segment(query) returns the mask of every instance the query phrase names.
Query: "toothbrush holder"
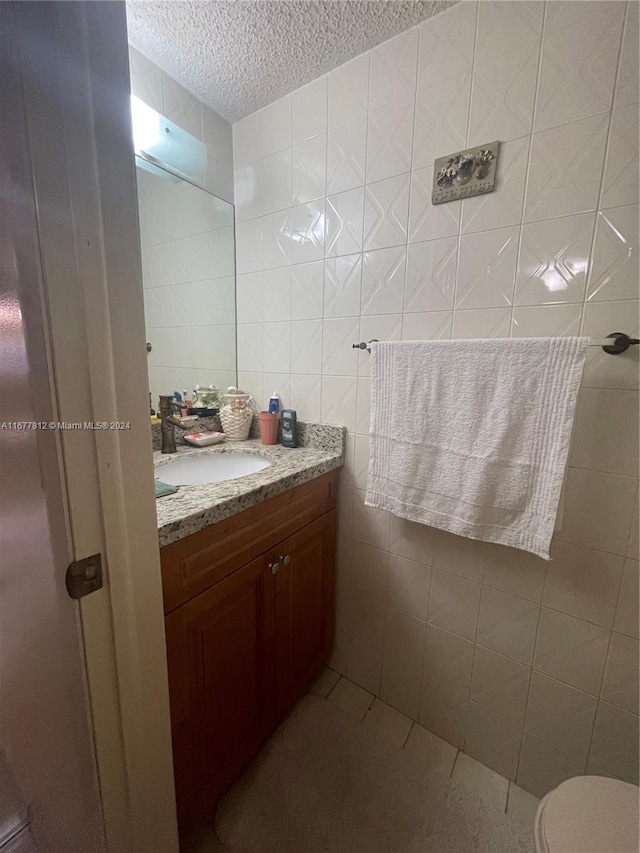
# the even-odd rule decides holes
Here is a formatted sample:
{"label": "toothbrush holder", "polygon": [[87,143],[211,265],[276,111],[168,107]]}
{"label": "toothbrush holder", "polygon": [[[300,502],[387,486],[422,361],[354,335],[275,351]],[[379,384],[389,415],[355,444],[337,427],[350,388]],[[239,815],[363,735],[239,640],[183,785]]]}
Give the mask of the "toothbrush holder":
{"label": "toothbrush holder", "polygon": [[274,414],[263,411],[258,414],[261,440],[262,445],[273,445],[277,443],[278,437],[280,416],[279,412]]}

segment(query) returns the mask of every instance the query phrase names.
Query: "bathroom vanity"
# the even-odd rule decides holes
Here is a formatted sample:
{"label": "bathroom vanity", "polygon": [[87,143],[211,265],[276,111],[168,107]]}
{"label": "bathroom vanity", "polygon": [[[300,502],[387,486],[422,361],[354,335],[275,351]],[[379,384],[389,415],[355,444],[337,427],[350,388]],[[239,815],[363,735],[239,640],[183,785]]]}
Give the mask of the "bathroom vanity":
{"label": "bathroom vanity", "polygon": [[[271,461],[269,468],[239,479],[182,489],[158,502],[158,510],[177,805],[180,819],[194,815],[212,805],[258,751],[262,743],[306,689],[330,655],[333,641],[336,514],[338,469],[343,463],[343,429],[327,427],[322,435],[325,447],[267,448],[256,442],[242,442],[236,450],[259,452]],[[235,452],[230,446],[212,452]],[[162,461],[155,474],[162,479]]]}

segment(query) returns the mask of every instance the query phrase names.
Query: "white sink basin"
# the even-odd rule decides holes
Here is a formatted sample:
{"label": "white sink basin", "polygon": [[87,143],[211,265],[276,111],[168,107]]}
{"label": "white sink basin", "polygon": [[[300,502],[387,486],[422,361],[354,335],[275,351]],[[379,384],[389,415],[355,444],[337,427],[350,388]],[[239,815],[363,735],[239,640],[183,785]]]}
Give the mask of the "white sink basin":
{"label": "white sink basin", "polygon": [[156,467],[155,472],[156,477],[165,483],[178,486],[183,485],[198,485],[225,481],[242,477],[262,470],[270,466],[270,462],[261,456],[244,452],[232,453],[228,452],[218,454],[202,455],[175,459]]}

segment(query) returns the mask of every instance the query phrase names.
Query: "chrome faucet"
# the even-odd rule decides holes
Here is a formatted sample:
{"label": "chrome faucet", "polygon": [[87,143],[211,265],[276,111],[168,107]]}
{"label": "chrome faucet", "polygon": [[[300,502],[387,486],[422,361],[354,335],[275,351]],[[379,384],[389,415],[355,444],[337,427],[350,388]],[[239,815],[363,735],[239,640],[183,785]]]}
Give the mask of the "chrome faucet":
{"label": "chrome faucet", "polygon": [[172,395],[160,395],[159,400],[159,410],[158,415],[161,422],[160,426],[162,443],[161,449],[161,453],[166,454],[176,453],[176,447],[174,427],[177,427],[183,430],[188,430],[189,426],[183,424],[172,415],[172,410],[176,405],[176,401]]}

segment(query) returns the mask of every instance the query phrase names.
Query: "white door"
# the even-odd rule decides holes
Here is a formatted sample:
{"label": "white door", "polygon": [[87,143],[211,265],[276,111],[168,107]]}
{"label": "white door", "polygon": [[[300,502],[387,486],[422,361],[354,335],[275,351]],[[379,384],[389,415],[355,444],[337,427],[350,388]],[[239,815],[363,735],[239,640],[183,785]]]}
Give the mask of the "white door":
{"label": "white door", "polygon": [[23,801],[28,804],[32,835],[41,849],[53,853],[97,853],[106,849],[86,690],[78,603],[71,600],[65,589],[65,570],[70,560],[56,431],[32,428],[37,421],[52,419],[48,361],[40,300],[40,268],[35,202],[31,185],[16,23],[11,3],[0,3],[0,54],[3,59],[0,137],[0,199],[3,225],[0,229],[0,536],[0,746]]}
{"label": "white door", "polygon": [[[146,361],[133,160],[128,99],[128,67],[124,2],[0,2],[0,428],[0,491],[0,748],[29,807],[34,837],[44,853],[177,853],[163,618],[148,417]],[[65,575],[68,563],[100,552],[105,576],[103,588],[76,602],[66,594]],[[19,423],[130,422],[128,432],[20,428]]]}

